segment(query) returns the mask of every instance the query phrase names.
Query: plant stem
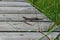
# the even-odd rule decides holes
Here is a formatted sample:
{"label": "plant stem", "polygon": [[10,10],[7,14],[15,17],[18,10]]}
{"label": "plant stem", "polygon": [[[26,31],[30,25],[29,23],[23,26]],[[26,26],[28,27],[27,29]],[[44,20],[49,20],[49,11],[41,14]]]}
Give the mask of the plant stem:
{"label": "plant stem", "polygon": [[56,20],[52,26],[50,26],[50,28],[48,30],[48,34],[53,31],[56,27],[60,20],[60,18]]}

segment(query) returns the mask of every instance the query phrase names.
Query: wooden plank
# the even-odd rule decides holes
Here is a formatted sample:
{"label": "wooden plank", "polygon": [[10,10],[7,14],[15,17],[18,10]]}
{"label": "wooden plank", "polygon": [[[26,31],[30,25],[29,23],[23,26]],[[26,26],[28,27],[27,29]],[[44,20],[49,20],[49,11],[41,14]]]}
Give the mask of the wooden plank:
{"label": "wooden plank", "polygon": [[0,22],[0,31],[10,31],[8,30],[13,31],[16,30],[10,26],[5,22]]}
{"label": "wooden plank", "polygon": [[[36,40],[40,39],[43,35],[41,33],[37,33],[31,32],[33,33],[25,32],[27,33],[22,32],[24,33],[18,32],[20,33],[0,33],[0,39],[3,40],[18,40],[16,39],[21,40],[19,39],[24,40]],[[56,38],[59,33],[55,32],[52,33],[48,35],[51,40],[54,40],[52,39]],[[42,38],[45,40],[46,40],[46,38]]]}
{"label": "wooden plank", "polygon": [[36,9],[32,7],[0,7],[0,14],[10,14],[8,13],[13,14],[15,14],[16,13],[18,14],[23,13],[21,14],[26,13],[38,13]]}
{"label": "wooden plank", "polygon": [[0,0],[0,7],[32,7],[29,3],[25,2],[6,2],[2,1],[2,3]]}
{"label": "wooden plank", "polygon": [[[40,23],[40,24],[36,22],[32,22],[32,23],[33,24],[29,25],[23,22],[0,22],[0,31],[39,31],[39,26],[41,30],[42,28],[43,30],[41,31],[46,31],[48,28],[50,24],[50,23],[45,22],[45,25],[44,23]],[[46,28],[46,26],[47,26],[47,27]]]}
{"label": "wooden plank", "polygon": [[[51,23],[50,22],[40,22],[38,23],[38,22],[31,22],[33,24],[29,25],[23,22],[0,22],[0,31],[38,31],[41,30],[41,31],[47,31],[48,28],[48,29]],[[58,30],[55,30],[55,31],[60,31],[60,28],[57,28]],[[31,23],[29,22],[29,23]],[[40,29],[39,28],[40,28]]]}
{"label": "wooden plank", "polygon": [[13,2],[11,1],[16,2],[17,1],[17,2],[21,1],[19,2],[24,2],[25,0],[1,0],[4,1],[9,1]]}
{"label": "wooden plank", "polygon": [[0,22],[0,31],[27,31],[34,30],[34,31],[38,30],[38,26],[37,28],[38,25],[36,24],[33,26],[28,25],[23,22]]}
{"label": "wooden plank", "polygon": [[[0,14],[0,23],[2,20],[6,20],[4,21],[9,20],[13,20],[17,21],[21,20],[19,21],[26,20],[22,17],[32,18],[36,18],[35,17],[42,19],[42,21],[49,21],[46,17],[41,14]],[[36,15],[37,15],[37,16],[36,17]]]}

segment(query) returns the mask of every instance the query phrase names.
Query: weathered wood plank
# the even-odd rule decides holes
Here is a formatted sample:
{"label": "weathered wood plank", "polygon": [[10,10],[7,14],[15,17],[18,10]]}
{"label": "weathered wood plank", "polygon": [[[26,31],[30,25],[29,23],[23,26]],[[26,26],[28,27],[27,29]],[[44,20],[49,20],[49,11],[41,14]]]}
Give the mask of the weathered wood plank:
{"label": "weathered wood plank", "polygon": [[[19,21],[26,20],[22,17],[25,16],[23,17],[33,18],[37,17],[38,18],[42,19],[42,21],[47,20],[45,21],[49,21],[44,15],[40,14],[0,14],[0,21],[3,20],[12,20]],[[36,16],[36,15],[37,15],[38,16]]]}
{"label": "weathered wood plank", "polygon": [[2,3],[0,0],[0,7],[32,7],[29,3],[23,2],[6,2],[2,1]]}
{"label": "weathered wood plank", "polygon": [[4,1],[12,1],[10,2],[14,1],[13,2],[17,1],[18,2],[23,2],[27,0],[1,0]]}
{"label": "weathered wood plank", "polygon": [[[43,35],[41,33],[37,33],[31,32],[33,33],[25,32],[27,33],[22,32],[24,33],[18,32],[20,33],[0,33],[0,39],[3,40],[36,40],[40,39]],[[57,37],[57,35],[60,33],[54,32],[48,35],[51,40],[52,40]],[[45,38],[41,39],[44,40],[48,40]]]}
{"label": "weathered wood plank", "polygon": [[8,30],[13,31],[16,30],[10,26],[5,22],[0,22],[0,31],[10,31]]}
{"label": "weathered wood plank", "polygon": [[[32,25],[29,25],[23,22],[0,22],[0,31],[39,31],[39,30],[42,30],[42,31],[47,31],[48,28],[50,24],[50,22],[47,23],[47,22],[44,22],[42,23],[42,22],[37,23],[37,22],[32,22]],[[39,23],[40,23],[40,24]],[[39,29],[40,28],[40,29]]]}
{"label": "weathered wood plank", "polygon": [[36,9],[32,7],[0,7],[0,14],[4,14],[8,13],[9,15],[9,13],[13,14],[18,13],[16,14],[21,13],[37,13]]}
{"label": "weathered wood plank", "polygon": [[38,25],[36,24],[33,26],[28,25],[23,22],[0,22],[0,31],[27,31],[34,30],[34,31],[38,30],[38,26],[37,28]]}

